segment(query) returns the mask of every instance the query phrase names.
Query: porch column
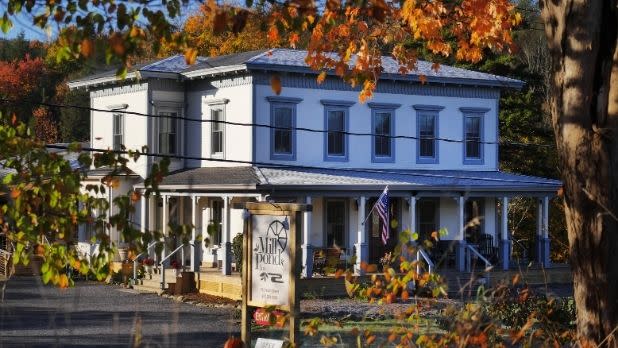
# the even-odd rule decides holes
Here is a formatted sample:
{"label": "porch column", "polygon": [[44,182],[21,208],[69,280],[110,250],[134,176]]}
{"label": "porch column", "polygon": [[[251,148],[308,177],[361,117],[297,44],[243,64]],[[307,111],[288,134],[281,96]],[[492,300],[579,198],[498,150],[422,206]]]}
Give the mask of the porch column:
{"label": "porch column", "polygon": [[221,247],[222,251],[222,275],[231,275],[231,258],[230,223],[230,197],[226,195],[223,199],[224,206],[223,207],[223,214],[222,221],[223,219],[222,243]]}
{"label": "porch column", "polygon": [[409,212],[410,224],[409,229],[410,227],[410,232],[416,232],[416,200],[417,200],[416,196],[413,195],[409,197]]}
{"label": "porch column", "polygon": [[508,270],[510,266],[510,255],[511,243],[509,239],[508,224],[508,197],[503,197],[501,207],[501,229],[500,252],[500,258],[502,265],[502,270]]}
{"label": "porch column", "polygon": [[165,259],[167,252],[167,228],[169,216],[168,205],[168,201],[169,197],[166,195],[162,195],[162,221],[161,225],[162,229],[163,243],[162,255],[161,259]]}
{"label": "porch column", "polygon": [[196,245],[197,223],[197,213],[198,205],[197,207],[198,196],[191,196],[192,206],[192,211],[191,222],[193,226],[192,230],[191,247],[191,269],[195,272],[199,271],[199,267],[198,265],[200,258],[198,252],[200,250],[199,245]]}
{"label": "porch column", "polygon": [[359,275],[363,275],[364,271],[361,267],[361,262],[367,262],[368,258],[368,248],[366,242],[365,224],[364,226],[365,218],[365,211],[366,197],[360,196],[358,203],[358,208],[357,243],[355,244],[356,254],[355,270],[355,274]]}
{"label": "porch column", "polygon": [[[307,278],[312,278],[313,256],[313,248],[310,242],[310,237],[312,225],[312,211],[305,211],[303,214],[303,232],[302,257],[303,275]],[[312,197],[308,196],[305,198],[305,202],[308,206],[312,204]]]}
{"label": "porch column", "polygon": [[542,227],[542,261],[543,267],[547,268],[551,267],[550,256],[550,250],[549,227],[549,197],[543,197],[543,204]]}
{"label": "porch column", "polygon": [[140,201],[140,230],[142,234],[145,234],[146,230],[146,225],[147,221],[146,217],[147,211],[147,199],[143,193],[142,193]]}
{"label": "porch column", "polygon": [[458,198],[458,222],[459,232],[456,238],[457,241],[455,253],[456,259],[456,269],[459,271],[466,271],[466,257],[465,259],[466,252],[465,231],[464,218],[464,214],[465,198],[462,194]]}

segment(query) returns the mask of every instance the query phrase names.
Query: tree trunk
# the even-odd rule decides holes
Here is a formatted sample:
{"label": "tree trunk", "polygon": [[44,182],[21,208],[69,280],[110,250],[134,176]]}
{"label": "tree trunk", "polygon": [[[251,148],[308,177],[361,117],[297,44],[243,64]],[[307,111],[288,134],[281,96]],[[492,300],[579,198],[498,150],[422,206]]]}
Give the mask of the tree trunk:
{"label": "tree trunk", "polygon": [[618,334],[615,329],[618,325],[618,136],[618,63],[617,38],[618,26],[616,0],[542,0],[540,4],[551,57],[552,88],[550,92],[550,108],[561,165],[561,173],[564,185],[564,200],[570,250],[570,260],[574,278],[574,294],[577,312],[577,332],[582,343],[591,343],[618,348]]}

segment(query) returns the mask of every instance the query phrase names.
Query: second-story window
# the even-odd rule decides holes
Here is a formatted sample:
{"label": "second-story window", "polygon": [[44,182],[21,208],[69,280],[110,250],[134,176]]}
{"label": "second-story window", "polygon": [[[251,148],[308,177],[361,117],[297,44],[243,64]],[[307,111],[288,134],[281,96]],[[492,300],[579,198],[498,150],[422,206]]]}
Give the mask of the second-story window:
{"label": "second-story window", "polygon": [[266,97],[271,103],[271,159],[280,160],[296,160],[296,105],[302,100],[298,98],[282,97],[274,97]]}
{"label": "second-story window", "polygon": [[224,149],[224,135],[225,123],[224,125],[225,118],[224,111],[222,107],[213,107],[211,110],[211,153],[213,155],[223,155]]}
{"label": "second-story window", "polygon": [[419,136],[418,136],[420,144],[419,152],[419,156],[423,158],[435,158],[436,151],[436,115],[432,113],[421,113],[418,117]]}
{"label": "second-story window", "polygon": [[158,139],[159,149],[159,153],[163,154],[172,155],[178,154],[178,112],[159,112],[158,115],[160,116],[159,121],[159,130]]}
{"label": "second-story window", "polygon": [[463,136],[464,140],[463,147],[463,164],[483,164],[483,122],[484,114],[490,109],[486,108],[467,107],[463,107],[459,109],[462,112],[464,121],[463,126]]}
{"label": "second-story window", "polygon": [[465,120],[465,159],[481,159],[481,115],[466,115]]}
{"label": "second-story window", "polygon": [[356,102],[329,100],[321,100],[321,102],[324,106],[325,114],[325,130],[326,130],[324,139],[325,143],[325,148],[324,161],[348,161],[348,136],[346,133],[348,130],[349,107]]}
{"label": "second-story window", "polygon": [[395,157],[395,140],[394,136],[395,132],[395,111],[401,104],[372,103],[368,103],[368,105],[372,110],[372,162],[393,162]]}
{"label": "second-story window", "polygon": [[444,107],[431,105],[415,105],[413,106],[417,113],[417,163],[438,163],[438,154],[439,144],[437,139],[438,137],[438,113]]}
{"label": "second-story window", "polygon": [[120,113],[115,113],[117,114],[113,114],[113,150],[121,150],[121,145],[124,144],[124,115]]}
{"label": "second-story window", "polygon": [[392,155],[391,140],[390,138],[392,134],[391,123],[391,119],[392,115],[390,111],[379,111],[374,114],[374,155],[377,157],[389,157]]}

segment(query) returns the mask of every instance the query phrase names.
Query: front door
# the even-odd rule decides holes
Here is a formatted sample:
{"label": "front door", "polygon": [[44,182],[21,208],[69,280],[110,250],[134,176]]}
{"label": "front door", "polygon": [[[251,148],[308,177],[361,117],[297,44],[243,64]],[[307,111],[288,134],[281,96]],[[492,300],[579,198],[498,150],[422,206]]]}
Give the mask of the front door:
{"label": "front door", "polygon": [[418,223],[417,230],[419,241],[422,242],[426,240],[430,240],[432,232],[437,231],[439,227],[438,224],[438,200],[431,198],[420,198],[416,205],[417,213],[417,219]]}
{"label": "front door", "polygon": [[[401,198],[390,198],[389,215],[390,224],[389,237],[386,245],[382,242],[383,223],[379,217],[379,214],[374,210],[369,217],[365,225],[367,229],[369,254],[369,263],[378,264],[380,263],[380,259],[384,257],[387,252],[392,252],[395,248],[398,242],[399,238],[401,215]],[[366,214],[368,214],[378,198],[370,198],[366,207],[367,210]]]}

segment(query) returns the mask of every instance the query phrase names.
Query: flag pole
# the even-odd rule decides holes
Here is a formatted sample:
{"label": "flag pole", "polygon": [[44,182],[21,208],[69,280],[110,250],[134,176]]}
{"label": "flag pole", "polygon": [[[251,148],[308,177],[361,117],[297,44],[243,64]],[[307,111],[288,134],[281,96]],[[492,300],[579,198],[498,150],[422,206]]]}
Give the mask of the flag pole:
{"label": "flag pole", "polygon": [[[373,212],[377,203],[378,203],[379,199],[376,201],[372,207],[372,208],[365,219],[361,225],[365,225],[366,222]],[[388,184],[385,188],[386,191],[388,188]],[[380,194],[379,198],[381,196]]]}

